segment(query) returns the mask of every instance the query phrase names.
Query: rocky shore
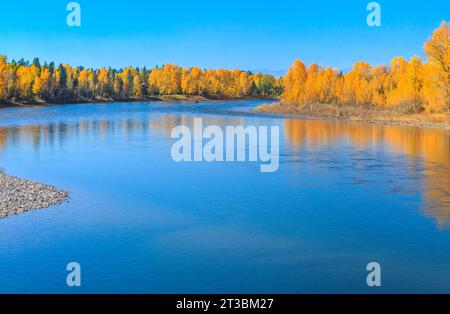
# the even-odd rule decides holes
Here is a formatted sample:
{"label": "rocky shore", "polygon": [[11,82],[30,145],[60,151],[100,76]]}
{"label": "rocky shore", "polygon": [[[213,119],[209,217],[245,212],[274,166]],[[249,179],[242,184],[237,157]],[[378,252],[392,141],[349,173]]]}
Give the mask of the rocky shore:
{"label": "rocky shore", "polygon": [[50,207],[48,206],[59,204],[68,198],[69,194],[67,191],[59,190],[52,186],[31,181],[8,175],[0,169],[0,219],[8,216],[15,215],[26,212],[33,209],[40,209]]}

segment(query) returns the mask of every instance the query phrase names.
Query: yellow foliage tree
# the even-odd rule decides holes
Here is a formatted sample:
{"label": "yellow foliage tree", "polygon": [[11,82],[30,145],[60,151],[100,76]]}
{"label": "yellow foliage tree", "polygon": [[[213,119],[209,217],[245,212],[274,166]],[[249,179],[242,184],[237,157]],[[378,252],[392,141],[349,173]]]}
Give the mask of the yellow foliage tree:
{"label": "yellow foliage tree", "polygon": [[378,107],[397,107],[410,112],[419,112],[424,109],[430,112],[450,112],[450,24],[444,21],[439,28],[434,31],[432,37],[425,44],[425,53],[428,59],[425,63],[417,56],[413,57],[409,62],[402,57],[394,57],[388,67],[382,66],[373,67],[366,62],[360,61],[355,63],[351,71],[343,75],[332,69],[323,70],[316,64],[312,64],[307,71],[304,64],[299,60],[295,61],[285,76],[283,82],[284,87],[283,100],[288,103],[296,103],[300,105],[307,103],[336,103],[342,105],[372,105]]}
{"label": "yellow foliage tree", "polygon": [[434,31],[432,37],[425,43],[424,48],[428,61],[425,67],[424,93],[423,93],[425,101],[425,109],[432,112],[450,111],[450,24],[447,22],[442,22],[441,27]]}

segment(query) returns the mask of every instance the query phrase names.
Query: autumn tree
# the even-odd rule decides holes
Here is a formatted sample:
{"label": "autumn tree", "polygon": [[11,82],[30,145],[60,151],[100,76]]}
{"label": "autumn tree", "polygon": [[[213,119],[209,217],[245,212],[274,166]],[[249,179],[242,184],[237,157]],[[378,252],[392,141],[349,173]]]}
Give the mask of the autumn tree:
{"label": "autumn tree", "polygon": [[425,106],[428,111],[436,112],[437,111],[450,111],[450,24],[447,22],[442,22],[441,26],[433,32],[432,37],[425,43],[424,48],[428,61],[425,67],[424,92]]}
{"label": "autumn tree", "polygon": [[410,99],[408,100],[412,103],[414,112],[421,111],[422,107],[422,98],[423,76],[423,62],[419,57],[415,56],[409,61],[407,68],[407,75]]}
{"label": "autumn tree", "polygon": [[7,80],[5,74],[6,74],[7,66],[7,60],[6,56],[4,56],[0,55],[0,102],[6,100],[7,92]]}
{"label": "autumn tree", "polygon": [[285,101],[290,102],[294,102],[303,105],[305,102],[305,93],[306,95],[305,87],[307,78],[307,74],[306,67],[300,60],[296,60],[293,65],[289,69],[289,70],[284,79],[285,92],[284,97]]}
{"label": "autumn tree", "polygon": [[415,56],[409,61],[402,57],[394,57],[388,66],[378,66],[372,67],[368,62],[358,61],[349,72],[344,74],[330,68],[324,70],[316,64],[311,64],[307,70],[302,61],[296,60],[283,79],[284,92],[282,96],[284,101],[290,103],[296,103],[301,105],[307,103],[335,103],[341,105],[370,105],[378,107],[385,107],[396,108],[405,112],[419,112],[424,109],[430,112],[450,112],[450,24],[444,21],[439,28],[434,31],[431,39],[426,42],[424,48],[428,60],[424,63],[421,58]]}

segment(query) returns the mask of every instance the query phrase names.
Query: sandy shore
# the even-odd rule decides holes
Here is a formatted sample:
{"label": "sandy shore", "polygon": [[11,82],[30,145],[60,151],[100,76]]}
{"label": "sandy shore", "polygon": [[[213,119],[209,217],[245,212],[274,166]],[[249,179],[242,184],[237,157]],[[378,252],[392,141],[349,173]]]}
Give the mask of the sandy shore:
{"label": "sandy shore", "polygon": [[5,174],[0,168],[0,219],[8,216],[15,215],[29,211],[33,209],[40,209],[50,207],[48,206],[59,204],[68,198],[69,194],[67,191],[59,190],[52,186],[31,181],[12,176]]}
{"label": "sandy shore", "polygon": [[379,109],[350,106],[345,106],[341,107],[333,105],[321,104],[314,104],[302,106],[298,106],[294,104],[276,103],[275,104],[263,105],[256,108],[255,111],[276,114],[287,115],[291,117],[320,119],[327,120],[340,120],[370,123],[377,123],[394,125],[411,126],[427,128],[432,128],[450,130],[450,114],[429,114],[425,113],[413,114],[402,114],[393,110],[385,109]]}

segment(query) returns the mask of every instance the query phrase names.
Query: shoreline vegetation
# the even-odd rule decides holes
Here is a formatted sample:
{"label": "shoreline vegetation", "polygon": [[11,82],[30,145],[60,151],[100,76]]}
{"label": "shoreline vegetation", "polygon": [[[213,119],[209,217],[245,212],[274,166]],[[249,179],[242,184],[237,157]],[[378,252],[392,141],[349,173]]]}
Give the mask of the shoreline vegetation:
{"label": "shoreline vegetation", "polygon": [[348,73],[330,67],[326,68],[313,63],[308,67],[300,60],[295,61],[285,76],[279,78],[269,75],[239,70],[188,68],[172,64],[167,64],[150,69],[129,67],[122,69],[87,69],[83,67],[73,67],[68,64],[55,66],[54,62],[41,64],[37,58],[31,63],[23,60],[7,62],[7,56],[0,56],[0,108],[16,106],[43,106],[84,103],[171,101],[191,101],[253,99],[280,99],[280,103],[271,106],[265,105],[259,107],[254,111],[300,116],[419,126],[449,129],[450,111],[450,23],[443,21],[424,45],[425,61],[416,55],[408,61],[402,57],[396,57],[387,65],[374,66],[359,60]]}
{"label": "shoreline vegetation", "polygon": [[371,66],[368,62],[358,61],[347,74],[332,68],[322,68],[316,64],[312,64],[307,68],[303,62],[296,60],[289,70],[283,80],[283,92],[280,103],[272,105],[265,105],[258,107],[256,111],[299,116],[369,122],[373,122],[450,129],[450,23],[442,22],[441,26],[433,32],[432,36],[424,45],[425,61],[415,56],[408,61],[402,57],[395,57],[388,66]]}
{"label": "shoreline vegetation", "polygon": [[67,191],[59,190],[52,186],[23,179],[6,174],[1,168],[0,170],[0,219],[6,218],[6,217],[23,213],[31,210],[47,208],[53,205],[60,204],[69,198],[69,194]]}
{"label": "shoreline vegetation", "polygon": [[280,96],[283,88],[282,79],[270,75],[239,70],[190,68],[183,67],[173,64],[166,64],[161,67],[157,66],[150,69],[135,67],[127,67],[123,69],[102,68],[96,69],[90,69],[82,67],[74,67],[68,64],[60,64],[56,66],[53,62],[41,64],[40,60],[36,57],[31,63],[22,59],[18,61],[13,60],[9,62],[6,56],[0,55],[0,105],[8,106],[58,104],[124,101],[145,101],[158,100],[163,101],[183,99],[187,100],[212,99],[222,100],[229,99],[266,98]]}
{"label": "shoreline vegetation", "polygon": [[391,125],[408,126],[439,129],[450,130],[450,114],[438,113],[426,113],[404,114],[388,109],[380,109],[373,106],[340,106],[329,104],[315,104],[300,106],[296,104],[290,104],[278,102],[277,103],[258,106],[254,111],[256,112],[283,115],[295,118],[303,118],[325,120],[335,120],[355,122],[387,124]]}

